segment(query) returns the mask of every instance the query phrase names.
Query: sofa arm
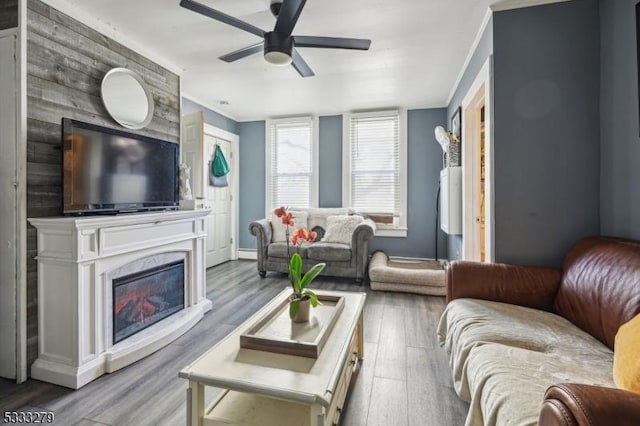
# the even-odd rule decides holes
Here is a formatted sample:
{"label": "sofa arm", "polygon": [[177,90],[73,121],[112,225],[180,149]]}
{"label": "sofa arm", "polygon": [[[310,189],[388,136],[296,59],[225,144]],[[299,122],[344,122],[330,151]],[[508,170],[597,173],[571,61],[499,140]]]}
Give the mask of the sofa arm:
{"label": "sofa arm", "polygon": [[352,248],[353,260],[355,263],[355,276],[356,282],[362,282],[367,272],[368,254],[369,249],[368,247],[369,241],[374,236],[376,227],[375,222],[370,219],[365,219],[362,223],[358,224],[353,233],[351,246]]}
{"label": "sofa arm", "polygon": [[561,276],[561,270],[552,268],[500,264],[493,264],[465,261],[454,261],[449,265],[446,276],[447,290],[447,302],[459,298],[474,298],[519,305],[548,311],[552,311],[554,300],[560,284]]}
{"label": "sofa arm", "polygon": [[251,234],[258,238],[258,243],[262,243],[266,247],[271,243],[272,235],[272,229],[271,225],[270,220],[266,219],[262,219],[250,223],[249,227]]}
{"label": "sofa arm", "polygon": [[252,235],[256,236],[257,240],[257,268],[260,273],[261,277],[264,277],[266,271],[267,251],[272,239],[272,227],[269,219],[262,219],[250,223],[249,229]]}
{"label": "sofa arm", "polygon": [[601,425],[632,426],[640,425],[640,394],[614,388],[572,383],[566,383],[549,387],[546,391],[539,418],[539,426],[597,426]]}
{"label": "sofa arm", "polygon": [[365,219],[362,223],[358,224],[353,233],[352,238],[352,247],[356,247],[362,242],[370,240],[374,236],[376,228],[375,222],[370,219]]}

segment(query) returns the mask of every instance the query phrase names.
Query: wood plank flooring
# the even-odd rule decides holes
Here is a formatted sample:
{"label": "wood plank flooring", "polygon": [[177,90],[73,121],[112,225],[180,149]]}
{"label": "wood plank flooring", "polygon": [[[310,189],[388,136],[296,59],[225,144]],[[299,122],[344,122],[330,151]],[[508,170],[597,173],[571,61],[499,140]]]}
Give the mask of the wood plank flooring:
{"label": "wood plank flooring", "polygon": [[[188,332],[164,348],[142,360],[114,373],[105,375],[76,391],[35,380],[19,385],[0,378],[0,416],[6,411],[54,411],[56,425],[66,426],[127,425],[135,426],[158,425],[184,425],[186,416],[185,396],[187,383],[178,377],[178,371],[194,360],[236,327],[287,286],[285,274],[268,273],[266,279],[259,278],[253,261],[233,261],[207,270],[207,297],[213,301],[213,310]],[[368,293],[365,308],[365,359],[354,378],[341,423],[346,426],[383,425],[440,426],[463,425],[469,406],[457,397],[452,387],[451,373],[443,351],[438,347],[435,333],[438,319],[444,307],[444,298],[373,291],[367,285],[359,286],[350,280],[320,277],[314,283],[314,287],[333,290],[362,291]],[[207,388],[206,401],[211,401],[220,390]]]}

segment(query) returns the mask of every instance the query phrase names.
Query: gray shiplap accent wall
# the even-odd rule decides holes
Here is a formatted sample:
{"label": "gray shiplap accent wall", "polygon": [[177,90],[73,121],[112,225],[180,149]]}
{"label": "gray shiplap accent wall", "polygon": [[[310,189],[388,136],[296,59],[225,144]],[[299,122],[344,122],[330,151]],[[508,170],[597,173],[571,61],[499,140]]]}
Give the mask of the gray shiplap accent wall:
{"label": "gray shiplap accent wall", "polygon": [[[489,56],[493,51],[493,17],[490,17],[486,26],[468,64],[449,104],[447,110],[446,121],[440,124],[447,129],[451,130],[451,119],[469,90],[479,72]],[[461,258],[462,252],[462,235],[447,235],[448,247],[447,257],[452,260]]]}
{"label": "gray shiplap accent wall", "polygon": [[18,14],[19,10],[18,5],[18,0],[0,0],[0,30],[14,28],[18,26]]}
{"label": "gray shiplap accent wall", "polygon": [[[446,109],[421,109],[408,111],[408,224],[409,230],[407,238],[390,238],[376,237],[371,244],[371,250],[381,249],[393,256],[422,257],[435,258],[435,199],[442,160],[441,151],[435,140],[433,131],[436,125],[442,124],[446,117]],[[255,238],[248,231],[249,222],[265,217],[265,198],[264,194],[265,182],[265,121],[239,123],[240,153],[240,248],[255,249],[256,245]],[[319,117],[320,156],[319,160],[320,186],[320,207],[341,206],[342,164],[342,115]],[[446,239],[443,233],[439,231],[439,257],[446,257]]]}
{"label": "gray shiplap accent wall", "polygon": [[202,111],[204,114],[204,122],[211,125],[234,134],[239,134],[238,127],[239,123],[223,115],[187,98],[182,97],[182,115]]}
{"label": "gray shiplap accent wall", "polygon": [[[109,117],[100,98],[100,82],[105,73],[113,67],[124,67],[132,69],[142,75],[153,95],[156,107],[153,120],[147,128],[136,133],[174,142],[179,142],[180,109],[179,76],[73,19],[37,0],[29,0],[28,5],[27,30],[27,217],[59,216],[61,212],[61,119],[67,117],[112,128],[123,129]],[[37,252],[35,228],[28,227],[27,297],[28,361],[30,365],[37,355],[37,271],[34,257]]]}
{"label": "gray shiplap accent wall", "polygon": [[638,71],[636,57],[635,6],[638,0],[600,0],[600,23],[601,29],[600,62],[601,66],[600,111],[601,124],[600,131],[600,189],[601,193],[600,202],[601,221],[600,230],[602,234],[635,239],[640,240],[640,144],[638,116]]}
{"label": "gray shiplap accent wall", "polygon": [[495,255],[498,262],[559,266],[568,248],[580,238],[599,233],[600,182],[599,175],[599,108],[600,104],[599,91],[599,5],[597,0],[580,0],[494,13],[494,95]]}

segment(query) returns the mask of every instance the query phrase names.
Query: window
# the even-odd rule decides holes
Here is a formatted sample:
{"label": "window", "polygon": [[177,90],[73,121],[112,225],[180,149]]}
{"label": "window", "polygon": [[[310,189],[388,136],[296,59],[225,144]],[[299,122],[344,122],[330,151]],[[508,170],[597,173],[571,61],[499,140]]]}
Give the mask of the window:
{"label": "window", "polygon": [[318,207],[318,162],[317,119],[308,117],[272,120],[268,120],[266,124],[267,141],[266,146],[266,206],[267,216],[275,208],[280,206],[301,207]]}
{"label": "window", "polygon": [[379,112],[351,114],[344,121],[343,150],[343,205],[350,207],[359,212],[368,214],[378,225],[376,235],[387,236],[406,236],[406,133],[406,111],[384,111]]}

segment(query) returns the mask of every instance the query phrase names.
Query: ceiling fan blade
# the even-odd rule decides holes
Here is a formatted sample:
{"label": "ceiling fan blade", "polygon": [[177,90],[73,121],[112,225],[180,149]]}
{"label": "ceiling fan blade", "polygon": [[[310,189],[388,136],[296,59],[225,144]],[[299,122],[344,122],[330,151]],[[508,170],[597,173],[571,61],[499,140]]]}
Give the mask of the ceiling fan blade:
{"label": "ceiling fan blade", "polygon": [[243,48],[222,56],[219,59],[229,63],[238,60],[256,53],[263,52],[264,50],[264,42],[259,43]]}
{"label": "ceiling fan blade", "polygon": [[248,32],[260,37],[264,37],[265,31],[257,27],[221,12],[199,3],[191,0],[180,0],[180,6],[211,18],[237,28]]}
{"label": "ceiling fan blade", "polygon": [[293,36],[294,40],[294,45],[297,47],[326,48],[348,49],[359,50],[368,50],[372,41],[367,39],[344,38],[328,37],[306,36]]}
{"label": "ceiling fan blade", "polygon": [[302,77],[310,77],[315,75],[309,66],[294,48],[292,51],[292,65],[296,70]]}
{"label": "ceiling fan blade", "polygon": [[291,35],[303,8],[307,0],[284,0],[279,12],[274,31],[282,34]]}

